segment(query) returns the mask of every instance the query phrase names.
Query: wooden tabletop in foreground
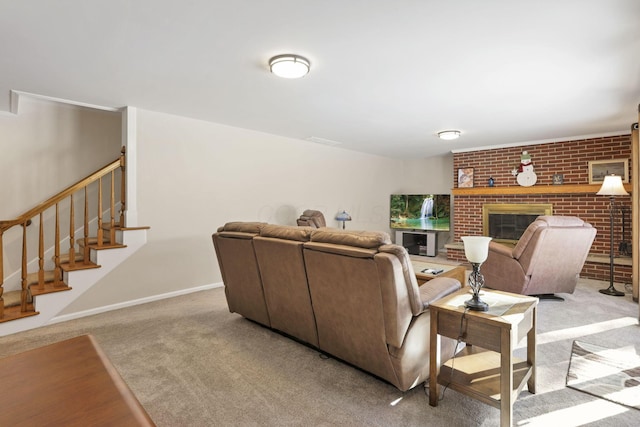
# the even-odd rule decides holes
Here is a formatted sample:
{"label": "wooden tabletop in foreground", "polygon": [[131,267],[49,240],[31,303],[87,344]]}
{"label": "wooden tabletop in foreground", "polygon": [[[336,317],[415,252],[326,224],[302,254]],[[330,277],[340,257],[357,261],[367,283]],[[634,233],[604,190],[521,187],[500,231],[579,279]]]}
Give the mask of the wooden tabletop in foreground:
{"label": "wooden tabletop in foreground", "polygon": [[5,395],[0,401],[0,426],[151,426],[155,425],[130,389],[125,383],[92,336],[84,335],[0,359],[0,383]]}

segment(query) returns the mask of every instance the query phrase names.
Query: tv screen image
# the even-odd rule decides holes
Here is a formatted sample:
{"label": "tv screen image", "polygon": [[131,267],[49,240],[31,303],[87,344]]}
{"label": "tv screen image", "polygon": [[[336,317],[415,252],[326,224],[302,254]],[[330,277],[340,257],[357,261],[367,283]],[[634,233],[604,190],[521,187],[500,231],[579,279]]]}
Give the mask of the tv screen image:
{"label": "tv screen image", "polygon": [[390,202],[390,227],[393,229],[403,229],[437,231],[450,231],[450,194],[424,194],[420,195],[406,194],[392,194]]}

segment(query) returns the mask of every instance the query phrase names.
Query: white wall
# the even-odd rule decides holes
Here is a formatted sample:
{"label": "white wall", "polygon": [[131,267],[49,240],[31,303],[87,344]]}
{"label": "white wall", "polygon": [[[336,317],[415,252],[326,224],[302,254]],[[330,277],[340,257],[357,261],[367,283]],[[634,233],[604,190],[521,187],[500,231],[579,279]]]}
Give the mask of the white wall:
{"label": "white wall", "polygon": [[[399,182],[399,187],[394,193],[417,194],[451,194],[453,186],[453,153],[442,156],[438,156],[424,159],[407,160],[403,162],[402,171],[402,178]],[[438,232],[438,250],[444,250],[444,245],[451,242],[453,238],[453,215],[451,221],[451,232]],[[453,197],[452,200],[451,212],[453,212]],[[395,240],[395,236],[391,238]]]}
{"label": "white wall", "polygon": [[453,186],[453,153],[442,156],[438,156],[424,159],[404,160],[402,168],[402,179],[399,183],[400,187],[395,193],[418,194],[450,194]]}
{"label": "white wall", "polygon": [[[18,114],[0,114],[0,193],[0,220],[11,220],[31,209],[73,184],[119,157],[121,149],[121,117],[119,113],[83,107],[20,95]],[[18,226],[7,230],[2,236],[3,248],[4,290],[19,289],[22,260],[22,228]],[[27,229],[28,258],[36,258],[39,227],[35,224]],[[44,214],[45,224],[52,219],[53,209]],[[59,208],[63,217],[68,206],[68,200]],[[68,228],[68,223],[61,225],[63,236]],[[45,242],[52,242],[53,236],[45,234]],[[76,213],[78,219],[82,220],[82,210]]]}
{"label": "white wall", "polygon": [[[150,226],[147,245],[66,309],[62,314],[69,314],[219,282],[221,280],[210,236],[220,225],[233,220],[256,221],[295,225],[295,220],[304,209],[318,209],[324,212],[329,226],[339,226],[333,216],[344,209],[354,217],[346,228],[388,231],[389,194],[400,192],[449,192],[451,185],[452,156],[404,161],[380,157],[247,130],[138,109],[137,120],[138,224]],[[11,185],[0,186],[0,219],[11,219],[117,158],[121,145],[121,114],[22,96],[19,115],[0,115],[0,180]]]}
{"label": "white wall", "polygon": [[7,113],[0,116],[0,183],[0,219],[5,220],[12,219],[25,212],[105,165],[117,159],[121,148],[121,117],[119,113],[104,111],[20,96],[20,109],[17,115]]}
{"label": "white wall", "polygon": [[[389,231],[388,220],[389,194],[405,189],[404,162],[312,143],[160,113],[138,110],[137,135],[137,158],[138,224],[151,226],[147,244],[129,259],[65,310],[66,314],[121,302],[220,282],[221,278],[210,236],[220,226],[229,221],[258,221],[295,225],[295,220],[303,210],[309,208],[323,211],[330,227],[339,225],[332,217],[344,208],[353,218],[346,228]],[[409,179],[422,179],[428,168],[421,168],[418,161],[414,168],[420,172],[410,174]]]}

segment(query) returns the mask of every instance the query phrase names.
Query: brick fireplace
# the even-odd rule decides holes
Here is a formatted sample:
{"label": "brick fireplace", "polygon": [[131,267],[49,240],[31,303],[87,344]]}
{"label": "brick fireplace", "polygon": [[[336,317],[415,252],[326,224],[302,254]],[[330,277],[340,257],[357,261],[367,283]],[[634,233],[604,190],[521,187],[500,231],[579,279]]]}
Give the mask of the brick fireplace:
{"label": "brick fireplace", "polygon": [[552,215],[553,209],[551,204],[518,204],[501,203],[497,204],[483,204],[483,235],[491,237],[496,241],[507,243],[516,243],[529,225],[540,215]]}
{"label": "brick fireplace", "polygon": [[[631,134],[616,136],[547,143],[543,144],[472,151],[454,153],[454,168],[452,175],[454,201],[453,240],[447,247],[447,257],[452,260],[465,261],[460,237],[466,235],[486,235],[483,225],[483,206],[495,204],[552,204],[554,215],[577,216],[592,224],[598,231],[587,262],[581,273],[583,277],[609,281],[609,197],[595,195],[600,185],[589,185],[589,160],[631,159]],[[630,222],[626,223],[626,236],[622,235],[622,221],[618,214],[614,227],[616,264],[614,281],[627,283],[631,282],[631,258],[627,263],[618,251],[618,243],[624,240],[630,241]],[[530,153],[537,179],[533,187],[520,187],[510,171],[519,165],[522,150]],[[457,189],[457,169],[473,168],[474,183],[473,188]],[[630,210],[631,196],[616,198],[616,202]],[[552,184],[554,174],[563,174],[563,184]],[[489,186],[489,178],[493,178],[494,186]],[[630,183],[626,189],[631,190]]]}

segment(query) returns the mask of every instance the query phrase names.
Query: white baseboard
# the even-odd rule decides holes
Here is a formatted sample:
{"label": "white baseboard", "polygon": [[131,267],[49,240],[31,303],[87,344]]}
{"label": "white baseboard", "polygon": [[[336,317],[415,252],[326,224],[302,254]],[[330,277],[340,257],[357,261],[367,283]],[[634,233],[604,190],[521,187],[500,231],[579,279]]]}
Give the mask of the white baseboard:
{"label": "white baseboard", "polygon": [[51,319],[47,324],[53,324],[67,321],[115,310],[156,301],[188,294],[201,291],[218,288],[224,286],[222,282],[210,284],[181,290],[152,296],[124,302],[96,308],[68,314],[57,316]]}

